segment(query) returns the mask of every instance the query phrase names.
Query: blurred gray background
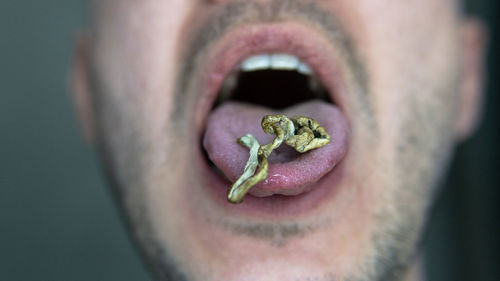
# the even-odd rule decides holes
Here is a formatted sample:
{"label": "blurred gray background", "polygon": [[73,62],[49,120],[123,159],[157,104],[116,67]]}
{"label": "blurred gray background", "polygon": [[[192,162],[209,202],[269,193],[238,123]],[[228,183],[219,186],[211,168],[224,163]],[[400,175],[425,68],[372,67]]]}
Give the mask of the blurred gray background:
{"label": "blurred gray background", "polygon": [[[0,231],[0,281],[62,280],[152,280],[139,258],[126,233],[111,195],[101,174],[96,156],[90,147],[82,140],[73,110],[67,82],[72,52],[72,46],[76,33],[85,23],[84,0],[46,1],[26,0],[0,0]],[[499,151],[500,137],[498,108],[499,72],[498,18],[499,2],[483,0],[470,3],[470,10],[486,20],[492,30],[489,63],[489,82],[485,122],[475,137],[460,146],[444,189],[433,212],[433,216],[423,242],[429,280],[500,280],[499,213]]]}

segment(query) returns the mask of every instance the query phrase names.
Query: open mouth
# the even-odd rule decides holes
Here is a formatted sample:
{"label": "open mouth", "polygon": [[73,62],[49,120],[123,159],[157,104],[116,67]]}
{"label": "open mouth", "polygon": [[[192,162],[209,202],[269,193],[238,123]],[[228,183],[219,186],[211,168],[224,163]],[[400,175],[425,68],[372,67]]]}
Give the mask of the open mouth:
{"label": "open mouth", "polygon": [[306,63],[302,62],[299,58],[291,54],[257,54],[244,59],[238,68],[234,70],[226,77],[217,98],[214,108],[228,101],[235,101],[255,105],[259,105],[275,109],[283,109],[304,102],[319,99],[330,102],[331,101],[325,88]]}
{"label": "open mouth", "polygon": [[321,55],[323,51],[305,42],[301,30],[269,27],[254,30],[249,34],[244,31],[239,32],[212,57],[211,74],[205,82],[205,98],[201,108],[205,108],[205,114],[201,113],[202,126],[201,147],[204,156],[204,160],[213,176],[227,189],[241,174],[248,158],[248,150],[237,143],[238,138],[248,133],[252,134],[263,144],[271,142],[274,137],[265,134],[260,126],[260,121],[264,115],[283,113],[289,116],[301,115],[311,117],[318,121],[331,136],[331,143],[323,147],[303,154],[296,152],[293,148],[283,145],[273,152],[269,158],[269,176],[262,182],[251,188],[244,200],[251,201],[262,199],[295,197],[295,199],[321,186],[331,186],[328,179],[346,154],[350,132],[347,119],[337,103],[338,98],[339,71],[324,61]]}

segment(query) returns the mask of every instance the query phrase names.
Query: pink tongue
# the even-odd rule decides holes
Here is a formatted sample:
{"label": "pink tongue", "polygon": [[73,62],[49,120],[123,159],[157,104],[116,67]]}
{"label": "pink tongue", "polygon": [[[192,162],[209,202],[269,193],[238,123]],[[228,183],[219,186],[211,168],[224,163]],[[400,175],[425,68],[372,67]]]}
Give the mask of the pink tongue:
{"label": "pink tongue", "polygon": [[283,113],[289,116],[301,115],[314,118],[327,130],[331,137],[331,142],[323,147],[301,154],[283,143],[280,147],[272,152],[269,158],[269,174],[267,179],[250,189],[250,194],[261,197],[275,194],[296,195],[309,190],[316,181],[335,167],[344,156],[348,146],[349,129],[346,119],[339,109],[334,105],[320,101],[310,101],[277,112],[264,107],[247,104],[231,102],[226,102],[211,113],[208,119],[208,123],[203,141],[203,145],[210,159],[224,174],[227,178],[233,182],[241,175],[249,156],[249,150],[236,142],[238,138],[249,133],[254,135],[259,141],[261,145],[271,142],[275,137],[262,132],[261,120],[264,115]]}

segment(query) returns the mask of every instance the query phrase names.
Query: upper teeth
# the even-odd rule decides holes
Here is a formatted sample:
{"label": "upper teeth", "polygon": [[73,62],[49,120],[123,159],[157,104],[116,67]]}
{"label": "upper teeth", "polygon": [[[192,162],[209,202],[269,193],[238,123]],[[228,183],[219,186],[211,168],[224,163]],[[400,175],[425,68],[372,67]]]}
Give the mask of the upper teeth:
{"label": "upper teeth", "polygon": [[296,56],[285,54],[275,53],[277,54],[262,54],[254,55],[245,59],[241,64],[241,70],[249,72],[249,71],[253,71],[269,69],[280,70],[294,70],[307,75],[313,74],[309,67],[305,63],[300,61]]}

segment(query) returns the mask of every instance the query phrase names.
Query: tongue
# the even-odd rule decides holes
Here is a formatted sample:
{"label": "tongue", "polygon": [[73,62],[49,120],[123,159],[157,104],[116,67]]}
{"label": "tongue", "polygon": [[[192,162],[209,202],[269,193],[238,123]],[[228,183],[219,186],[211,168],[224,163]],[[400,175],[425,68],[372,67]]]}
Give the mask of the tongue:
{"label": "tongue", "polygon": [[346,119],[337,106],[321,101],[311,101],[287,108],[278,112],[265,107],[248,104],[232,102],[226,102],[213,111],[208,118],[208,123],[203,140],[203,145],[210,159],[215,165],[230,181],[234,182],[242,173],[249,156],[249,150],[236,142],[238,138],[249,133],[255,136],[261,145],[271,142],[275,138],[263,132],[260,124],[263,116],[268,115],[282,113],[290,117],[297,115],[301,115],[314,118],[323,126],[330,135],[331,139],[330,143],[322,147],[302,154],[283,143],[278,149],[273,150],[269,158],[269,175],[265,180],[250,189],[250,194],[260,197],[276,194],[291,195],[297,195],[312,189],[314,183],[334,168],[344,156],[348,147],[349,129]]}

